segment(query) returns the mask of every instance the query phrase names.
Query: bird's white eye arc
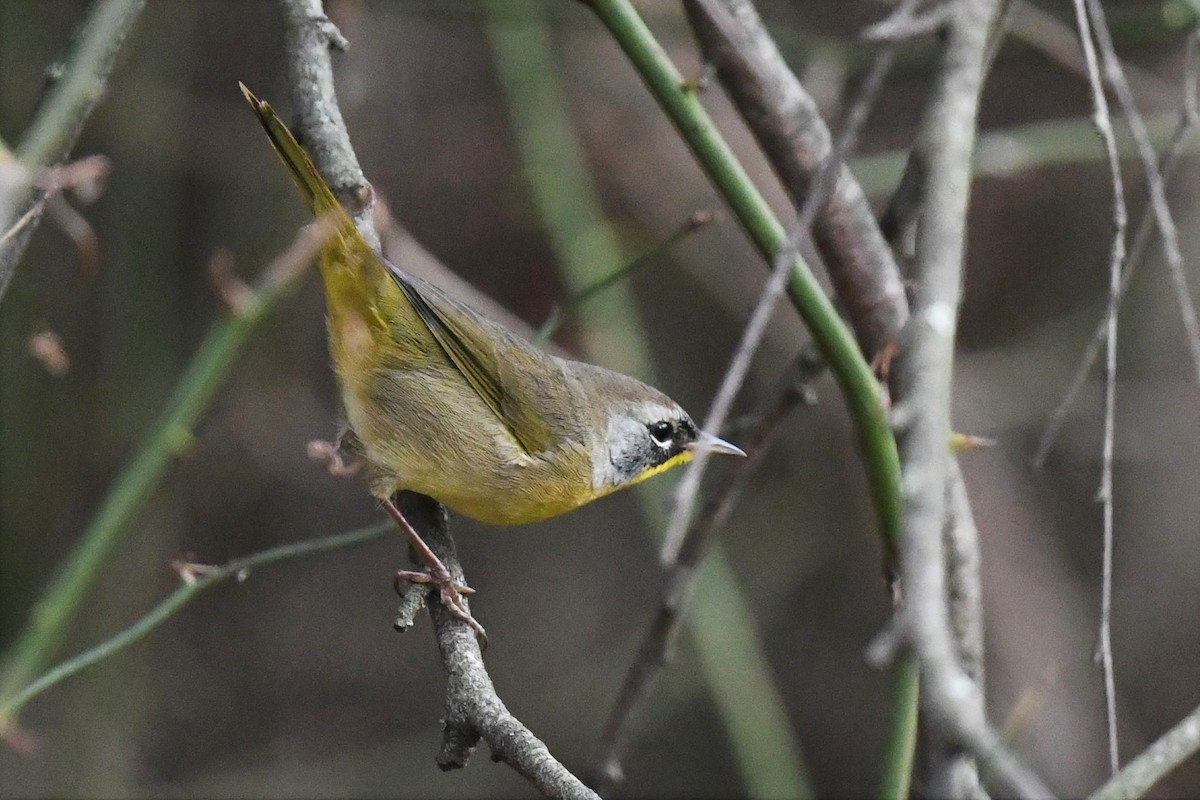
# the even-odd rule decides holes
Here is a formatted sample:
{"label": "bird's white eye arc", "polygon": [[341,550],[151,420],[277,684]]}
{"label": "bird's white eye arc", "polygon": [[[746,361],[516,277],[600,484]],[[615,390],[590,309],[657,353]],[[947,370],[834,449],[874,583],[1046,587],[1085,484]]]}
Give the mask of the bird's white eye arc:
{"label": "bird's white eye arc", "polygon": [[659,421],[649,425],[648,429],[650,436],[654,443],[661,447],[667,447],[671,442],[674,435],[674,427],[670,422],[664,421]]}

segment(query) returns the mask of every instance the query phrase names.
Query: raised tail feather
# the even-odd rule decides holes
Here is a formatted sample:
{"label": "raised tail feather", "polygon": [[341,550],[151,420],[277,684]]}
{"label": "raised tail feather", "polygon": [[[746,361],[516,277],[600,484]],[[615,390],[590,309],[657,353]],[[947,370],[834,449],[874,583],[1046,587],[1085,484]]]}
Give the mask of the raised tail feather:
{"label": "raised tail feather", "polygon": [[[323,243],[320,262],[330,322],[352,318],[366,324],[374,335],[387,337],[387,323],[382,310],[403,301],[398,287],[380,257],[365,241],[301,145],[268,103],[260,100],[243,84],[239,83],[243,94],[256,113],[273,147],[293,178],[306,204],[316,217],[332,222],[335,230]],[[331,339],[341,335],[331,333]]]}
{"label": "raised tail feather", "polygon": [[277,153],[291,174],[306,203],[315,216],[331,212],[339,216],[338,223],[342,223],[341,216],[348,223],[352,223],[330,188],[318,171],[305,151],[288,128],[273,110],[269,103],[259,100],[244,84],[239,82],[242,93],[253,108]]}

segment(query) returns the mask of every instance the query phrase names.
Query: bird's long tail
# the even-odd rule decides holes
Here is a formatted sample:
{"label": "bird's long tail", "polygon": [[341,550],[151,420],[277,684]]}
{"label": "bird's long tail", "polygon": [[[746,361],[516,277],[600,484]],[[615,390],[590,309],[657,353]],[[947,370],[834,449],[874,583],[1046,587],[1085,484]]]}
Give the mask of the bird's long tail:
{"label": "bird's long tail", "polygon": [[239,83],[242,93],[253,108],[277,153],[292,176],[310,210],[318,216],[332,212],[338,218],[339,228],[343,217],[347,223],[352,223],[328,185],[322,177],[301,145],[268,103],[257,98],[243,83]]}
{"label": "bird's long tail", "polygon": [[[374,337],[386,337],[387,325],[381,309],[395,306],[400,291],[379,257],[363,238],[301,145],[268,103],[260,100],[243,84],[239,84],[243,94],[254,110],[276,151],[291,175],[308,207],[316,217],[330,220],[334,228],[322,247],[321,268],[331,326],[331,340],[343,335],[341,322],[349,318],[365,324]],[[330,344],[337,351],[336,341]]]}

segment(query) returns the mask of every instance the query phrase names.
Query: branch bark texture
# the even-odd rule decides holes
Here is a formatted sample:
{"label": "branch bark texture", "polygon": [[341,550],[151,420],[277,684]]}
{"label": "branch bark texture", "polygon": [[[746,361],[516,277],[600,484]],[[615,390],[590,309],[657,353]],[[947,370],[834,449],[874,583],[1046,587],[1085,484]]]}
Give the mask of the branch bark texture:
{"label": "branch bark texture", "polygon": [[962,667],[947,605],[947,554],[943,537],[947,511],[947,480],[950,476],[951,382],[958,308],[960,299],[973,148],[989,31],[998,9],[995,0],[958,0],[952,11],[943,58],[913,154],[921,201],[914,263],[913,315],[903,340],[895,373],[896,416],[903,473],[903,504],[900,564],[905,593],[903,610],[907,637],[920,662],[922,685],[921,707],[927,722],[951,743],[972,751],[987,763],[1007,795],[1046,796],[1049,790],[1001,748],[984,715],[981,689]]}
{"label": "branch bark texture", "polygon": [[1198,707],[1130,762],[1095,792],[1089,796],[1089,800],[1119,800],[1141,797],[1163,777],[1200,749],[1200,707]]}
{"label": "branch bark texture", "polygon": [[279,0],[285,19],[285,42],[296,126],[298,137],[339,199],[351,214],[357,228],[374,250],[380,250],[380,240],[374,224],[374,193],[357,160],[337,101],[332,70],[331,50],[346,50],[349,44],[324,13],[321,0]]}
{"label": "branch bark texture", "polygon": [[[447,675],[446,700],[442,746],[437,758],[438,765],[444,770],[464,767],[480,738],[489,745],[494,759],[503,761],[528,780],[546,797],[598,800],[598,796],[555,759],[543,743],[507,709],[497,694],[484,665],[479,645],[473,632],[450,614],[433,593],[427,603],[436,632],[437,643]],[[401,509],[458,582],[466,582],[446,525],[446,513],[443,507],[427,497],[404,492],[400,497]]]}

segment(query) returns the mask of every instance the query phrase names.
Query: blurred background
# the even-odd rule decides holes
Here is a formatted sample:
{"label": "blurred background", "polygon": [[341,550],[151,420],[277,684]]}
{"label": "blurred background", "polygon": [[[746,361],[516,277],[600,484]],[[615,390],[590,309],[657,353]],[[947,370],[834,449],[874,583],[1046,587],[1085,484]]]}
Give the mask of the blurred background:
{"label": "blurred background", "polygon": [[[224,247],[249,278],[292,240],[306,216],[236,87],[239,79],[290,117],[279,10],[271,1],[176,0],[150,3],[74,153],[107,155],[113,168],[104,196],[82,210],[99,240],[98,273],[80,282],[80,251],[50,220],[41,226],[0,309],[0,647],[16,639],[36,598],[86,526],[222,309],[207,264]],[[962,459],[982,538],[989,710],[1027,760],[1066,796],[1087,793],[1106,777],[1102,683],[1094,661],[1100,573],[1100,376],[1092,376],[1042,471],[1029,467],[1037,438],[1104,309],[1111,196],[1065,5],[1044,3],[1054,17],[1006,40],[985,89],[956,383],[956,428],[997,442]],[[578,1],[398,0],[326,3],[352,48],[335,59],[341,106],[364,170],[401,224],[444,265],[533,327],[574,291],[666,237],[697,210],[722,210],[713,190],[604,29]],[[0,748],[0,795],[102,797],[530,796],[532,788],[481,751],[466,770],[444,775],[435,766],[444,679],[426,619],[404,636],[393,631],[392,573],[406,561],[398,536],[275,566],[205,592],[149,638],[33,701],[20,717],[35,752]],[[888,617],[875,523],[850,427],[835,385],[819,383],[820,403],[791,415],[721,535],[722,561],[699,582],[701,606],[748,608],[748,618],[705,616],[703,652],[687,634],[638,719],[618,796],[731,796],[748,792],[738,761],[755,739],[728,733],[715,683],[748,660],[774,697],[764,721],[780,713],[813,787],[824,796],[861,796],[874,790],[885,727],[889,675],[866,666],[862,650]],[[176,587],[175,558],[211,563],[381,520],[361,479],[337,480],[304,454],[307,441],[334,436],[339,410],[325,349],[322,298],[314,273],[250,341],[181,457],[116,548],[54,661],[123,629]],[[479,618],[493,637],[486,659],[502,699],[573,771],[583,772],[661,588],[656,545],[676,472],[558,519],[512,530],[452,521]],[[1117,408],[1115,654],[1122,752],[1130,757],[1200,702],[1200,468],[1200,398],[1166,268],[1154,246],[1123,307]],[[652,382],[703,416],[767,274],[727,212],[717,219],[579,310],[554,337],[559,346]],[[889,12],[887,3],[762,0],[758,5],[791,65],[835,122],[873,53],[855,34]],[[16,143],[34,111],[47,67],[63,54],[89,5],[77,0],[25,0],[0,4],[0,137]],[[1159,132],[1169,130],[1181,109],[1186,3],[1135,1],[1106,3],[1139,103]],[[895,185],[937,59],[930,39],[904,46],[851,166],[880,208]],[[780,308],[737,406],[741,415],[768,404],[806,335],[789,306]],[[702,95],[741,158],[785,219],[794,216],[753,142],[715,84]],[[678,2],[643,0],[637,4],[687,76],[700,73],[699,58]],[[1198,169],[1187,159],[1169,190],[1192,283],[1196,284]],[[60,336],[70,369],[56,376],[29,353],[30,336],[45,330]],[[1157,797],[1200,794],[1200,763],[1195,758],[1154,790]],[[1144,178],[1129,159],[1126,177],[1135,222],[1145,205]],[[707,482],[719,485],[728,465],[716,463]],[[514,22],[500,8],[533,10]]]}

